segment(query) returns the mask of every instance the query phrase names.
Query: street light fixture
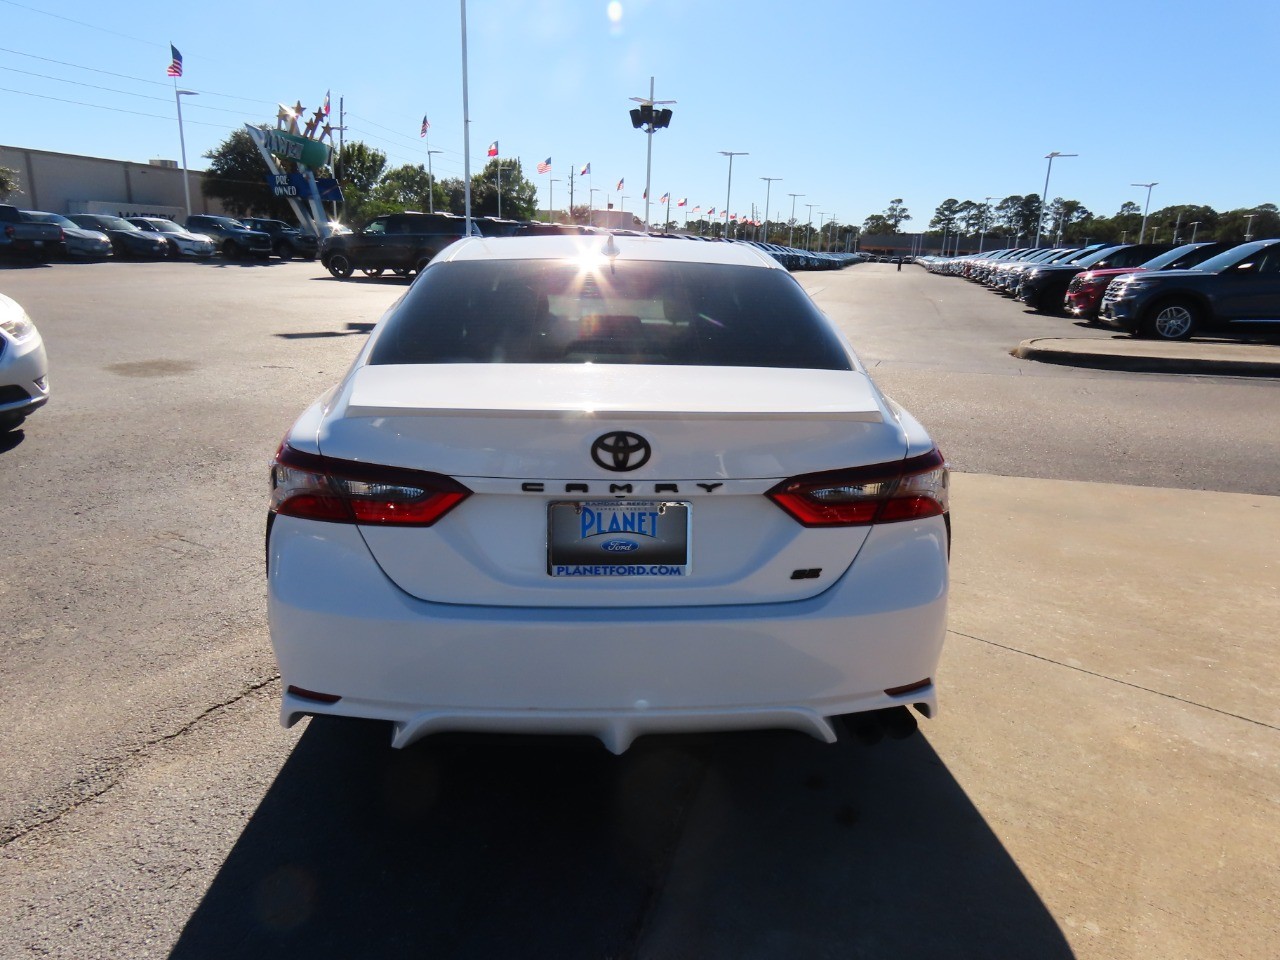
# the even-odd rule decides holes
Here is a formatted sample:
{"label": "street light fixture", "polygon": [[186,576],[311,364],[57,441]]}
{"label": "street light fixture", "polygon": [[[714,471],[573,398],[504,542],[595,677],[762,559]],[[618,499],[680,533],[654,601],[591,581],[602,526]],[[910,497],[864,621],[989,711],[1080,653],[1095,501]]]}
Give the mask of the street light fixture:
{"label": "street light fixture", "polygon": [[672,116],[672,111],[664,107],[654,110],[657,105],[677,103],[673,100],[659,101],[654,100],[654,78],[651,76],[649,98],[632,97],[631,100],[640,104],[639,108],[631,108],[630,113],[633,128],[644,129],[647,136],[647,149],[644,222],[645,233],[649,231],[649,200],[651,184],[652,136],[656,129],[668,127]]}
{"label": "street light fixture", "polygon": [[978,239],[978,253],[982,253],[987,243],[987,221],[991,219],[991,202],[996,197],[985,197],[982,202],[982,232]]}
{"label": "street light fixture", "polygon": [[429,185],[429,212],[434,214],[434,180],[432,162],[432,155],[445,152],[442,150],[437,150],[427,149],[428,161]]}
{"label": "street light fixture", "polygon": [[729,217],[729,209],[731,190],[733,157],[739,155],[750,155],[746,152],[736,151],[717,151],[722,155],[729,157],[728,180],[724,213],[725,226],[723,235],[724,239],[728,239]]}
{"label": "street light fixture", "polygon": [[1045,208],[1047,201],[1048,186],[1052,167],[1053,160],[1058,157],[1075,157],[1079,154],[1054,151],[1046,155],[1048,163],[1044,188],[1041,198],[1041,206],[1037,224],[1034,246],[1038,248],[1043,224]]}
{"label": "street light fixture", "polygon": [[764,234],[763,239],[767,244],[769,237],[768,231],[769,215],[769,201],[772,182],[781,180],[783,178],[771,177],[760,177],[767,183],[766,196],[766,201],[764,213]]}
{"label": "street light fixture", "polygon": [[817,235],[819,243],[819,250],[821,250],[822,242],[822,236],[823,226],[826,214],[826,212],[820,211],[819,216],[820,219],[819,228]]}
{"label": "street light fixture", "polygon": [[182,164],[184,193],[187,218],[192,214],[188,172],[185,150],[185,142],[181,106],[181,97],[186,96],[195,96],[200,95],[195,91],[177,89],[175,80],[175,99],[177,106],[177,114],[179,127]]}
{"label": "street light fixture", "polygon": [[1253,238],[1251,231],[1251,226],[1253,221],[1257,214],[1250,214],[1245,216],[1247,221],[1245,236],[1245,242],[1250,242]]}
{"label": "street light fixture", "polygon": [[794,247],[793,240],[795,220],[795,205],[797,197],[805,196],[805,194],[799,193],[789,193],[793,201],[789,230],[788,247]]}
{"label": "street light fixture", "polygon": [[1145,230],[1147,222],[1151,193],[1152,189],[1159,182],[1153,182],[1149,183],[1133,183],[1130,185],[1148,188],[1146,204],[1144,211],[1142,224],[1139,243],[1144,242],[1145,236]]}
{"label": "street light fixture", "polygon": [[1189,224],[1193,227],[1193,233],[1190,242],[1195,243],[1196,234],[1201,221],[1194,221]]}

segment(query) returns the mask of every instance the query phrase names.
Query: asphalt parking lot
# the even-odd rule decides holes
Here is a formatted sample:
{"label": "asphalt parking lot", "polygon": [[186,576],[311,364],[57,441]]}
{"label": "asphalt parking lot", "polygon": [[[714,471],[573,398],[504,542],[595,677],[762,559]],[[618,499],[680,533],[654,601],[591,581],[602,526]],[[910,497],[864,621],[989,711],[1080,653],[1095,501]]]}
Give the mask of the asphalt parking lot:
{"label": "asphalt parking lot", "polygon": [[405,288],[400,280],[336,282],[308,263],[259,265],[103,263],[0,271],[0,290],[27,306],[49,346],[53,400],[0,446],[6,574],[0,584],[0,783],[0,957],[494,956],[705,958],[784,957],[1273,958],[1280,889],[1280,713],[1274,691],[1280,528],[1279,381],[1076,369],[1015,358],[1008,351],[1027,338],[1073,336],[1069,321],[1035,316],[956,280],[875,264],[800,279],[851,338],[879,382],[933,429],[955,467],[953,593],[938,716],[911,740],[823,745],[789,733],[646,738],[619,759],[588,740],[442,737],[393,753],[381,726],[313,721],[283,732],[277,724],[278,683],[265,628],[262,552],[266,462],[295,413],[339,376],[379,315]]}

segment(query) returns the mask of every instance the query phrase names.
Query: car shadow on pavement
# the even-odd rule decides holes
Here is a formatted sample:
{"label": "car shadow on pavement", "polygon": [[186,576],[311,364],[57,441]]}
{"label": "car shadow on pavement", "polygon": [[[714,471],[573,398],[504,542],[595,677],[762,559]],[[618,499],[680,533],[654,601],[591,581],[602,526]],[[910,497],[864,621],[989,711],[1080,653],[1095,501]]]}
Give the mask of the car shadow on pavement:
{"label": "car shadow on pavement", "polygon": [[854,742],[828,746],[789,732],[643,738],[619,758],[587,739],[444,736],[391,752],[385,724],[313,719],[182,932],[170,958],[292,957],[573,958],[914,957],[1063,959],[1074,955],[1043,903],[923,736],[868,748]]}
{"label": "car shadow on pavement", "polygon": [[372,331],[376,324],[371,322],[347,322],[345,330],[332,330],[303,332],[281,333],[273,334],[277,338],[289,340],[323,338],[328,338],[355,335],[367,335]]}
{"label": "car shadow on pavement", "polygon": [[394,285],[407,286],[413,278],[408,278],[389,273],[384,275],[375,277],[354,275],[344,279],[327,275],[310,278],[315,281],[349,283],[369,285]]}
{"label": "car shadow on pavement", "polygon": [[5,453],[15,448],[22,443],[25,438],[25,432],[21,429],[12,429],[10,430],[0,430],[0,454]]}

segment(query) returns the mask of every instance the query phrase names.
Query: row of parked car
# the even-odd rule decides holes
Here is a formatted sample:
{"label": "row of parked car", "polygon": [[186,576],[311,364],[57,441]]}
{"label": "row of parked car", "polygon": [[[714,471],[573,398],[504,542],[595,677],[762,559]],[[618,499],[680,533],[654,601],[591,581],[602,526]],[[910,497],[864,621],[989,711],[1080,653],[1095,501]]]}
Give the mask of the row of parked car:
{"label": "row of parked car", "polygon": [[207,258],[219,255],[232,260],[269,257],[315,259],[319,249],[319,239],[283,221],[259,218],[237,219],[225,216],[191,215],[183,225],[163,217],[122,217],[104,214],[73,214],[69,216],[39,210],[20,210],[10,207],[12,225],[7,244],[0,243],[0,251],[34,260],[130,258],[136,259]]}
{"label": "row of parked car", "polygon": [[[319,255],[322,265],[337,279],[348,279],[358,270],[368,276],[379,276],[387,272],[409,277],[420,271],[445,247],[466,235],[465,218],[453,214],[406,211],[375,218],[357,230],[334,234],[322,242]],[[522,221],[476,216],[471,222],[482,237],[503,237],[604,234],[639,236],[636,231],[567,224]],[[857,254],[819,253],[750,240],[732,240],[727,242],[754,245],[792,270],[840,268],[865,258]],[[673,235],[689,241],[721,243],[726,241],[693,235]]]}
{"label": "row of parked car", "polygon": [[917,260],[931,272],[960,276],[1017,299],[1038,312],[1063,314],[1088,323],[1110,326],[1134,336],[1183,341],[1197,334],[1250,331],[1280,324],[1280,240],[1271,239],[1244,243],[1212,242],[1180,244],[1101,244],[1071,248],[1020,248],[952,258],[922,257]]}

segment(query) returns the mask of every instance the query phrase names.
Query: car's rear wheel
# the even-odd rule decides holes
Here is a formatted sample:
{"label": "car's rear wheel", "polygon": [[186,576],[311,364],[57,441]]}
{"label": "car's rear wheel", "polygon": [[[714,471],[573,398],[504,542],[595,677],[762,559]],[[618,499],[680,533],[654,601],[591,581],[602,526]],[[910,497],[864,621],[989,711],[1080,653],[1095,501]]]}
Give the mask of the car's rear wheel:
{"label": "car's rear wheel", "polygon": [[364,268],[361,268],[364,274],[369,277],[380,277],[383,273],[383,268],[379,267],[368,267]]}
{"label": "car's rear wheel", "polygon": [[330,257],[328,265],[328,269],[331,275],[339,279],[346,279],[350,277],[354,271],[354,267],[349,258],[344,254],[335,254]]}
{"label": "car's rear wheel", "polygon": [[283,242],[280,246],[278,251],[278,255],[281,259],[288,260],[294,258],[296,254],[293,245],[287,242]]}
{"label": "car's rear wheel", "polygon": [[1199,308],[1188,300],[1174,298],[1155,303],[1149,311],[1144,330],[1149,336],[1166,341],[1180,341],[1189,339],[1200,324]]}
{"label": "car's rear wheel", "polygon": [[239,247],[232,240],[228,240],[223,243],[221,249],[222,255],[228,260],[238,260],[240,253]]}
{"label": "car's rear wheel", "polygon": [[428,265],[431,259],[424,257],[417,262],[413,271],[420,274]]}

